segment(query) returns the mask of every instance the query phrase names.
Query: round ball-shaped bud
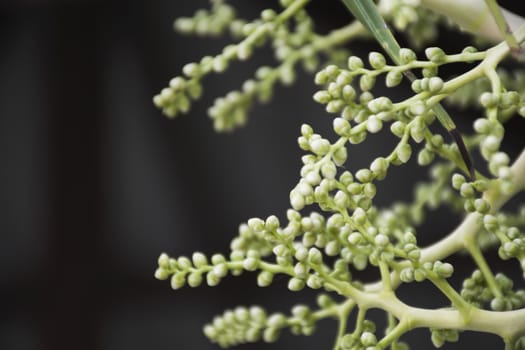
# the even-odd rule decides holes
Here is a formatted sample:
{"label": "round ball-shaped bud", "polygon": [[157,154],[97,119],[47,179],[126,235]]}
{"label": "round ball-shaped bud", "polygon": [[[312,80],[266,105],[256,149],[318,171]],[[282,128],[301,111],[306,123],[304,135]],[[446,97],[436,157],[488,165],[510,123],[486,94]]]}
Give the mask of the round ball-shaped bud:
{"label": "round ball-shaped bud", "polygon": [[365,74],[364,76],[363,74],[359,80],[359,86],[362,91],[368,91],[372,89],[374,87],[376,79],[375,76],[369,74]]}
{"label": "round ball-shaped bud", "polygon": [[473,125],[475,131],[481,134],[486,134],[490,132],[491,128],[491,124],[488,119],[483,118],[479,118],[477,119],[476,119]]}
{"label": "round ball-shaped bud", "polygon": [[399,53],[400,59],[403,64],[406,64],[416,60],[416,55],[414,51],[408,48],[401,48],[399,51]]}
{"label": "round ball-shaped bud", "polygon": [[363,68],[364,65],[362,60],[359,57],[355,56],[349,56],[347,64],[349,69],[352,70],[357,70]]}
{"label": "round ball-shaped bud", "polygon": [[322,253],[317,248],[313,247],[309,249],[308,253],[308,257],[307,259],[309,264],[314,265],[320,265],[322,262]]}
{"label": "round ball-shaped bud", "polygon": [[192,256],[193,265],[197,268],[200,268],[209,264],[208,263],[206,256],[202,253],[198,252],[194,252]]}
{"label": "round ball-shaped bud", "polygon": [[434,272],[436,272],[440,277],[444,278],[448,278],[453,275],[454,270],[453,266],[451,264],[447,263],[443,263],[441,264],[437,264],[437,266],[434,266]]}
{"label": "round ball-shaped bud", "polygon": [[400,84],[402,80],[403,76],[401,72],[398,70],[393,70],[389,72],[388,72],[385,79],[385,83],[387,87],[394,87]]}
{"label": "round ball-shaped bud", "polygon": [[377,52],[370,52],[368,57],[370,65],[375,69],[382,69],[386,65],[386,61],[384,56],[381,53]]}
{"label": "round ball-shaped bud", "polygon": [[383,124],[380,118],[379,119],[377,115],[371,115],[368,119],[366,123],[367,130],[371,133],[375,133],[379,132],[382,128]]}
{"label": "round ball-shaped bud", "polygon": [[403,144],[397,149],[396,154],[398,158],[402,163],[407,163],[410,158],[412,153],[412,149],[410,145],[408,143],[404,143],[406,144]]}
{"label": "round ball-shaped bud", "polygon": [[288,289],[292,291],[298,291],[302,290],[305,286],[305,282],[304,280],[299,278],[294,277],[290,279],[288,283]]}
{"label": "round ball-shaped bud", "polygon": [[323,155],[327,154],[330,150],[331,145],[329,141],[325,139],[321,138],[317,138],[315,139],[311,139],[310,142],[310,147],[312,151],[313,152],[318,155]]}
{"label": "round ball-shaped bud", "polygon": [[427,276],[425,271],[423,269],[419,268],[418,268],[414,270],[414,280],[418,282],[420,282],[426,279]]}
{"label": "round ball-shaped bud", "polygon": [[349,137],[350,135],[351,127],[350,123],[346,120],[342,118],[338,117],[340,118],[335,118],[333,122],[333,128],[336,134],[343,137]]}
{"label": "round ball-shaped bud", "polygon": [[456,173],[456,174],[453,175],[452,180],[452,185],[454,189],[458,190],[460,189],[462,185],[466,183],[466,180],[464,176]]}
{"label": "round ball-shaped bud", "polygon": [[377,343],[377,339],[376,337],[373,333],[369,332],[363,332],[360,338],[361,343],[365,346],[372,346],[376,344]]}
{"label": "round ball-shaped bud", "polygon": [[479,100],[480,103],[483,107],[488,108],[493,108],[497,106],[499,104],[500,96],[497,94],[489,92],[485,92],[480,95]]}
{"label": "round ball-shaped bud", "polygon": [[362,183],[367,183],[371,182],[374,178],[374,174],[368,169],[364,168],[359,170],[358,170],[355,175],[357,180],[361,182]]}
{"label": "round ball-shaped bud", "polygon": [[317,91],[313,96],[313,99],[317,102],[322,104],[326,104],[332,100],[332,97],[328,91],[324,90],[319,90],[321,91]]}
{"label": "round ball-shaped bud", "polygon": [[410,267],[402,270],[400,274],[400,280],[406,283],[409,283],[414,281],[414,269]]}
{"label": "round ball-shaped bud", "polygon": [[346,85],[342,88],[341,92],[341,96],[344,101],[351,102],[353,101],[356,95],[355,89],[350,85]]}
{"label": "round ball-shaped bud", "polygon": [[366,222],[367,218],[367,216],[365,212],[362,208],[356,208],[353,213],[352,217],[356,224],[361,225],[362,225]]}
{"label": "round ball-shaped bud", "polygon": [[263,271],[257,275],[257,285],[260,287],[264,287],[268,286],[272,283],[274,275],[271,272],[267,271]]}
{"label": "round ball-shaped bud", "polygon": [[189,286],[192,287],[197,287],[201,285],[203,280],[202,274],[197,272],[192,272],[194,273],[189,274],[187,281]]}
{"label": "round ball-shaped bud", "polygon": [[309,288],[314,289],[318,289],[322,287],[323,285],[323,281],[319,276],[315,275],[310,275],[308,278],[306,283]]}
{"label": "round ball-shaped bud", "polygon": [[442,63],[446,61],[446,55],[442,49],[438,47],[430,47],[425,50],[425,54],[427,58],[431,61],[435,63]]}
{"label": "round ball-shaped bud", "polygon": [[463,183],[460,188],[460,194],[462,197],[469,198],[473,198],[475,195],[475,190],[472,184],[468,183]]}
{"label": "round ball-shaped bud", "polygon": [[397,122],[392,123],[390,128],[393,134],[398,137],[402,137],[404,133],[406,126],[406,124],[400,121],[395,121]]}
{"label": "round ball-shaped bud", "polygon": [[428,91],[429,91],[434,94],[440,93],[443,88],[444,84],[444,83],[442,79],[438,77],[432,77],[429,79],[428,86]]}
{"label": "round ball-shaped bud", "polygon": [[379,177],[383,177],[386,173],[389,166],[388,160],[383,157],[378,157],[371,163],[370,168],[374,175]]}
{"label": "round ball-shaped bud", "polygon": [[429,150],[425,148],[418,153],[418,160],[417,160],[419,165],[424,166],[428,165],[433,161],[435,154]]}
{"label": "round ball-shaped bud", "polygon": [[490,204],[485,200],[481,198],[476,198],[478,199],[474,200],[474,205],[475,211],[476,211],[482,214],[486,214],[489,212],[490,208]]}
{"label": "round ball-shaped bud", "polygon": [[374,239],[375,244],[379,247],[385,247],[389,244],[389,240],[387,236],[383,234],[379,234],[375,236]]}

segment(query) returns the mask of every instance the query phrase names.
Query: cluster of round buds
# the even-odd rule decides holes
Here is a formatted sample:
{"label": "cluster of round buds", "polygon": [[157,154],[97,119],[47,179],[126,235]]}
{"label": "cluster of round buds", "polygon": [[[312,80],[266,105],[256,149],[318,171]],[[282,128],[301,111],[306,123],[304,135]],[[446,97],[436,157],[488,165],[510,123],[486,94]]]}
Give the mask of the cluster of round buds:
{"label": "cluster of round buds", "polygon": [[415,281],[420,282],[430,278],[441,278],[445,279],[450,277],[453,273],[454,269],[452,265],[448,263],[444,263],[440,261],[433,262],[426,262],[421,265],[417,267],[412,266],[403,269],[400,274],[400,278],[403,282],[408,283]]}
{"label": "cluster of round buds", "polygon": [[250,343],[262,340],[266,342],[275,342],[279,337],[283,328],[290,327],[292,334],[311,335],[315,329],[315,319],[310,308],[304,305],[297,305],[292,308],[291,316],[287,317],[281,313],[276,313],[268,315],[266,311],[258,306],[253,306],[249,308],[239,307],[233,310],[227,310],[220,316],[215,317],[211,323],[204,326],[204,333],[212,342],[217,343],[222,347],[228,347],[245,343]]}
{"label": "cluster of round buds", "polygon": [[346,350],[376,350],[381,349],[377,345],[378,341],[376,335],[375,336],[376,327],[375,323],[369,320],[363,320],[361,327],[361,333],[357,334],[353,333],[344,335],[341,341],[341,349]]}
{"label": "cluster of round buds", "polygon": [[199,252],[195,252],[191,258],[182,256],[176,259],[169,257],[166,253],[161,254],[158,260],[159,265],[155,273],[155,277],[160,280],[165,280],[169,278],[173,289],[177,289],[181,288],[187,284],[191,287],[196,287],[201,285],[205,279],[207,286],[216,286],[230,273],[233,275],[240,275],[243,270],[252,271],[258,269],[261,258],[260,252],[256,250],[248,250],[246,254],[241,251],[232,251],[229,261],[221,254],[213,254],[209,262],[205,255]]}
{"label": "cluster of round buds", "polygon": [[439,348],[443,346],[445,342],[457,342],[459,339],[459,331],[454,329],[438,329],[432,328],[430,329],[431,333],[431,340],[433,344],[436,348]]}
{"label": "cluster of round buds", "polygon": [[484,277],[480,270],[475,270],[470,277],[465,279],[462,285],[462,289],[460,293],[463,299],[477,307],[481,308],[485,303],[490,301],[493,297],[493,295],[489,288],[488,288]]}
{"label": "cluster of round buds", "polygon": [[[272,244],[268,240],[266,236],[264,231],[253,231],[247,223],[244,223],[239,226],[238,235],[231,241],[230,246],[231,251],[237,254],[242,254],[246,255],[249,250],[254,250],[259,251],[261,256],[268,256],[272,251]],[[265,221],[269,222],[275,221],[276,217],[272,216]]]}
{"label": "cluster of round buds", "polygon": [[175,20],[174,25],[176,31],[186,34],[194,34],[204,36],[204,35],[211,36],[217,36],[223,34],[231,25],[235,18],[235,11],[233,7],[221,1],[213,1],[212,7],[210,10],[202,9],[198,10],[192,17],[182,17]]}
{"label": "cluster of round buds", "polygon": [[490,210],[490,205],[488,201],[482,198],[475,198],[481,193],[482,193],[488,189],[488,181],[483,179],[472,182],[467,182],[464,176],[456,173],[452,177],[452,185],[454,189],[458,190],[460,195],[465,199],[464,206],[465,210],[469,212],[477,212],[481,214],[487,214]]}
{"label": "cluster of round buds", "polygon": [[513,291],[513,281],[501,273],[496,274],[495,279],[497,285],[501,292],[501,296],[495,296],[488,286],[483,274],[479,270],[475,270],[471,276],[464,280],[461,292],[462,297],[469,302],[478,307],[483,307],[485,303],[490,303],[490,308],[495,311],[507,311],[522,308],[525,304],[525,290]]}

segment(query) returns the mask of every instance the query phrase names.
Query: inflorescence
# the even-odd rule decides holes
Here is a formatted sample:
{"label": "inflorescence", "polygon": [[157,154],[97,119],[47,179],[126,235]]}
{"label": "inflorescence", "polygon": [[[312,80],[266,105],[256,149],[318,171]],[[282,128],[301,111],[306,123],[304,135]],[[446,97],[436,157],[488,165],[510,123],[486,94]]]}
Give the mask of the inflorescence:
{"label": "inflorescence", "polygon": [[[522,73],[515,76],[503,72],[500,63],[510,52],[504,43],[482,51],[470,46],[455,54],[448,54],[438,47],[427,47],[421,60],[411,48],[400,49],[400,65],[391,64],[380,52],[371,52],[366,60],[351,55],[344,66],[332,64],[329,53],[344,43],[365,33],[357,22],[323,36],[315,34],[312,20],[304,8],[308,0],[282,1],[283,11],[264,10],[259,18],[251,22],[235,19],[235,10],[221,1],[215,1],[210,11],[200,11],[192,18],[179,19],[175,26],[179,31],[207,35],[219,35],[229,30],[240,43],[225,47],[222,53],[183,67],[184,76],[175,78],[153,101],[169,116],[187,112],[202,92],[202,79],[211,72],[222,73],[233,61],[248,59],[257,47],[270,41],[279,64],[275,67],[262,66],[240,89],[216,100],[209,112],[218,131],[227,131],[245,123],[248,111],[255,100],[267,102],[276,83],[293,84],[297,62],[311,71],[321,68],[315,75],[315,83],[321,88],[312,97],[333,115],[334,140],[319,135],[310,124],[302,124],[297,144],[305,152],[299,180],[290,193],[290,206],[284,222],[274,215],[264,218],[252,218],[240,226],[227,255],[195,253],[190,257],[171,257],[164,253],[159,258],[155,278],[169,281],[173,289],[203,285],[216,286],[229,275],[237,276],[246,271],[257,271],[257,286],[268,287],[277,274],[288,276],[288,289],[297,292],[307,288],[320,291],[316,310],[304,305],[296,305],[289,314],[269,314],[260,306],[240,307],[227,311],[204,327],[204,334],[222,347],[258,341],[274,342],[286,327],[294,334],[311,335],[320,319],[335,318],[340,324],[334,349],[408,349],[398,338],[415,327],[428,327],[435,347],[458,340],[460,331],[468,329],[497,334],[513,349],[523,347],[525,330],[525,290],[516,288],[512,280],[503,273],[494,273],[484,257],[484,250],[495,246],[501,259],[515,259],[525,275],[524,208],[516,214],[499,210],[511,197],[525,188],[525,157],[523,153],[514,163],[501,148],[505,132],[505,123],[518,114],[525,116],[524,78]],[[456,146],[430,127],[436,118],[432,107],[443,101],[464,105],[476,105],[482,111],[473,124],[473,134],[464,136],[469,151],[479,151],[487,170],[477,164],[476,178],[471,180]],[[416,152],[419,166],[429,167],[430,179],[416,186],[413,201],[379,209],[374,203],[377,182],[386,178],[391,167],[406,164]],[[453,211],[466,214],[463,223],[441,241],[423,249],[417,242],[418,227],[426,218],[426,209],[447,206]],[[381,13],[399,29],[433,23],[421,36],[410,34],[422,43],[434,35],[436,17],[419,10],[416,1],[379,1]],[[420,309],[401,302],[395,292],[398,285],[430,281],[450,302],[438,310]],[[392,149],[371,161],[368,166],[351,171],[349,162],[352,146],[380,133],[390,133],[397,141]],[[446,259],[461,251],[466,251],[477,265],[471,276],[464,280],[459,292],[448,282],[455,269]],[[400,85],[409,71],[421,76],[410,83],[412,95],[398,102],[376,94],[375,84],[382,78],[387,89]],[[370,308],[382,308],[388,316],[388,330],[381,337],[373,321],[365,317]],[[354,278],[354,272],[369,267],[377,270],[381,279],[376,283],[364,283]],[[452,78],[438,75],[443,65],[463,62],[468,68],[464,73]],[[355,309],[357,313],[355,327],[348,330],[347,319]],[[501,328],[504,321],[513,323],[512,327]],[[329,295],[340,295],[344,300],[336,301]],[[320,53],[329,54],[322,64]]]}

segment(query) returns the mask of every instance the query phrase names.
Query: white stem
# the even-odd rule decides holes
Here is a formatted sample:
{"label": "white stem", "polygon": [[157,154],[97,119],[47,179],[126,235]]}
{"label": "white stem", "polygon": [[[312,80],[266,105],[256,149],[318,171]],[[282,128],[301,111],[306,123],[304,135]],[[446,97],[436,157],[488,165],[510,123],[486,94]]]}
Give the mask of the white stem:
{"label": "white stem", "polygon": [[[500,41],[504,39],[495,21],[484,0],[421,0],[421,4],[435,12],[443,15],[459,25],[461,29],[476,35],[495,42]],[[512,31],[515,31],[521,24],[525,23],[525,18],[522,17],[502,8],[503,14]]]}

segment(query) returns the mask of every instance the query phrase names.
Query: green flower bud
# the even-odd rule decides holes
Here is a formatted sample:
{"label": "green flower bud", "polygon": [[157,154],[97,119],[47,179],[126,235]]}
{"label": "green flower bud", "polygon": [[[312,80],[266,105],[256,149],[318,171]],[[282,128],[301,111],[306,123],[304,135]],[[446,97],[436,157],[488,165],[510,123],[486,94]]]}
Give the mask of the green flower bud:
{"label": "green flower bud", "polygon": [[422,269],[418,268],[414,270],[414,279],[418,282],[420,282],[426,279],[426,272]]}
{"label": "green flower bud", "polygon": [[389,244],[389,240],[387,236],[383,234],[379,234],[373,238],[376,245],[380,247],[384,247],[388,245]]}
{"label": "green flower bud", "polygon": [[159,257],[158,259],[158,263],[159,267],[166,269],[170,268],[169,267],[169,262],[170,258],[169,257],[166,253],[162,253]]}
{"label": "green flower bud", "polygon": [[351,128],[350,123],[346,120],[342,118],[335,118],[333,122],[333,128],[336,133],[340,136],[345,137],[349,137],[350,135]]}
{"label": "green flower bud", "polygon": [[460,188],[460,192],[461,196],[466,198],[470,198],[474,197],[475,193],[474,187],[469,183],[463,183]]}
{"label": "green flower bud", "polygon": [[439,264],[435,264],[438,266],[434,266],[434,272],[436,272],[440,277],[444,278],[448,278],[453,275],[454,270],[453,266],[451,264],[447,263],[443,263]]}
{"label": "green flower bud", "polygon": [[250,45],[246,43],[242,43],[237,46],[237,58],[242,61],[246,60],[252,55],[253,51],[253,47]]}
{"label": "green flower bud", "polygon": [[356,93],[355,89],[350,85],[345,85],[342,90],[342,99],[347,102],[351,102],[355,99]]}
{"label": "green flower bud", "polygon": [[400,121],[394,121],[396,122],[392,123],[391,128],[390,128],[393,134],[399,138],[403,136],[406,126],[406,124]]}
{"label": "green flower bud", "polygon": [[363,332],[360,338],[361,343],[365,346],[371,346],[376,344],[377,343],[377,339],[376,337],[373,333],[369,332]]}
{"label": "green flower bud", "polygon": [[423,91],[422,84],[420,79],[415,79],[411,84],[411,88],[415,93],[419,93]]}
{"label": "green flower bud", "polygon": [[338,113],[342,111],[344,109],[345,105],[344,101],[343,101],[339,99],[329,101],[325,108],[325,110],[329,113]]}
{"label": "green flower bud", "polygon": [[197,287],[201,285],[203,280],[202,275],[203,274],[196,272],[192,272],[194,273],[189,274],[188,279],[188,285],[191,287]]}
{"label": "green flower bud", "polygon": [[178,289],[182,288],[185,284],[186,282],[186,274],[183,272],[179,272],[177,273],[172,275],[171,280],[171,288],[175,290]]}
{"label": "green flower bud", "polygon": [[482,214],[485,214],[489,212],[490,208],[490,204],[485,200],[481,198],[477,198],[474,202],[474,206],[476,211]]}
{"label": "green flower bud", "polygon": [[408,48],[401,48],[399,51],[399,53],[400,59],[403,64],[406,64],[416,60],[416,55],[414,51]]}
{"label": "green flower bud", "polygon": [[425,50],[425,54],[428,59],[434,63],[444,63],[446,60],[446,55],[442,49],[438,47],[430,47]]}
{"label": "green flower bud", "polygon": [[374,87],[376,78],[372,75],[368,74],[366,75],[362,75],[359,81],[359,85],[361,90],[364,91],[368,91],[372,89]]}
{"label": "green flower bud", "polygon": [[367,220],[367,216],[364,210],[360,208],[356,208],[352,216],[353,220],[359,225],[363,225],[366,221]]}
{"label": "green flower bud", "polygon": [[334,161],[334,162],[337,166],[341,166],[346,162],[348,154],[348,152],[345,146],[343,146],[338,148],[337,148],[332,157]]}
{"label": "green flower bud", "polygon": [[208,265],[207,259],[205,255],[199,252],[195,252],[192,256],[193,265],[197,268],[200,268],[204,266]]}
{"label": "green flower bud", "polygon": [[329,179],[335,179],[336,173],[337,175],[337,170],[336,166],[333,162],[329,161],[326,161],[321,167],[321,173],[324,178]]}
{"label": "green flower bud", "polygon": [[402,80],[403,76],[401,72],[398,70],[393,70],[389,72],[388,72],[385,79],[385,83],[387,87],[394,87],[400,84]]}
{"label": "green flower bud", "polygon": [[318,139],[311,139],[310,142],[310,147],[313,153],[314,153],[321,156],[327,154],[330,150],[331,145],[329,141],[325,139],[321,138],[316,138]]}
{"label": "green flower bud", "polygon": [[406,163],[410,159],[412,152],[411,146],[407,143],[406,143],[404,144],[403,144],[398,148],[396,153],[398,158],[402,163]]}
{"label": "green flower bud", "polygon": [[359,181],[362,183],[367,183],[372,181],[374,177],[373,173],[368,169],[366,169],[364,168],[357,171],[355,175],[358,181]]}
{"label": "green flower bud", "polygon": [[485,92],[480,95],[479,101],[482,106],[486,108],[493,108],[497,106],[499,104],[500,96],[496,94],[488,92]]}
{"label": "green flower bud", "polygon": [[332,100],[332,97],[328,91],[324,90],[319,90],[321,91],[317,91],[313,96],[313,99],[317,102],[322,104],[326,104]]}
{"label": "green flower bud", "polygon": [[348,62],[347,64],[349,69],[352,70],[357,70],[363,68],[364,65],[362,60],[359,57],[355,56],[351,56],[348,58]]}
{"label": "green flower bud", "polygon": [[309,288],[314,289],[320,289],[323,285],[323,281],[319,276],[315,275],[310,275],[308,278],[306,283]]}
{"label": "green flower bud", "polygon": [[366,123],[367,130],[371,133],[375,133],[379,132],[382,128],[383,124],[381,120],[376,116],[378,115],[371,115],[368,119]]}
{"label": "green flower bud", "polygon": [[223,72],[227,69],[228,65],[228,60],[224,57],[221,55],[219,55],[214,58],[212,62],[212,67],[215,73],[221,73]]}
{"label": "green flower bud", "polygon": [[386,61],[384,56],[381,53],[377,52],[370,52],[368,57],[370,65],[375,69],[381,69],[386,65]]}
{"label": "green flower bud", "polygon": [[431,93],[436,94],[440,92],[443,88],[444,84],[442,79],[438,77],[433,77],[429,79],[428,88],[428,89]]}
{"label": "green flower bud", "polygon": [[432,152],[425,148],[421,150],[418,155],[418,164],[422,166],[425,166],[429,164],[433,161],[435,154]]}
{"label": "green flower bud", "polygon": [[315,74],[315,76],[314,81],[316,85],[323,85],[327,83],[329,79],[329,77],[325,70],[322,70]]}
{"label": "green flower bud", "polygon": [[[278,218],[274,215],[272,215],[268,217],[265,222],[265,229],[269,231],[274,231],[281,226]],[[307,186],[306,183],[305,185]]]}
{"label": "green flower bud", "polygon": [[157,268],[154,275],[156,279],[161,280],[166,280],[170,275],[169,271],[168,271],[163,268],[159,267],[160,268]]}
{"label": "green flower bud", "polygon": [[288,285],[288,289],[292,291],[298,291],[302,290],[305,286],[305,281],[301,279],[294,277],[290,279]]}
{"label": "green flower bud", "polygon": [[412,268],[406,268],[401,271],[400,276],[401,281],[406,282],[404,283],[409,283],[414,281],[414,269]]}
{"label": "green flower bud", "polygon": [[352,262],[354,266],[357,270],[361,271],[365,269],[368,263],[368,259],[366,255],[362,254],[358,254],[353,257]]}
{"label": "green flower bud", "polygon": [[320,265],[322,262],[322,254],[317,248],[313,247],[309,249],[308,256],[308,263],[312,265]]}
{"label": "green flower bud", "polygon": [[453,175],[452,180],[452,185],[454,189],[459,190],[464,183],[466,183],[466,180],[464,176],[456,173],[456,174]]}
{"label": "green flower bud", "polygon": [[257,285],[260,287],[266,287],[270,285],[272,283],[274,275],[270,272],[265,270],[258,274],[257,279]]}
{"label": "green flower bud", "polygon": [[280,329],[272,327],[269,327],[264,330],[263,336],[263,340],[266,342],[271,343],[277,341],[279,337],[280,333]]}

